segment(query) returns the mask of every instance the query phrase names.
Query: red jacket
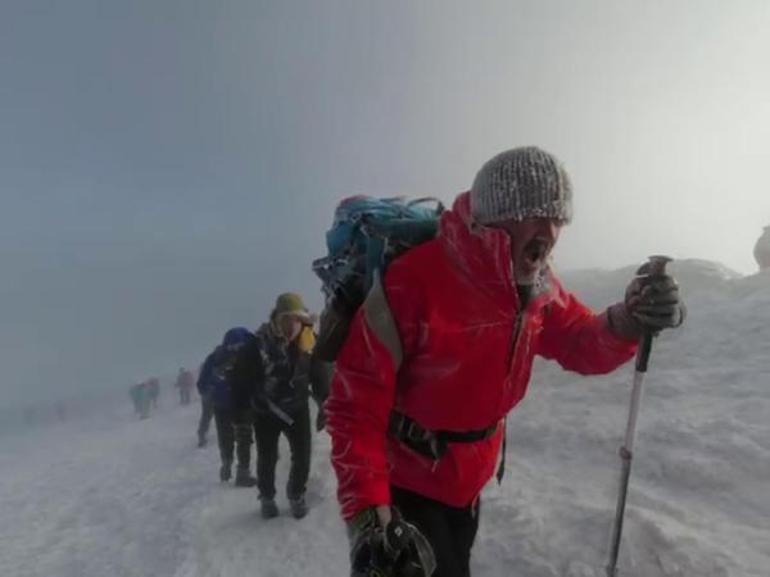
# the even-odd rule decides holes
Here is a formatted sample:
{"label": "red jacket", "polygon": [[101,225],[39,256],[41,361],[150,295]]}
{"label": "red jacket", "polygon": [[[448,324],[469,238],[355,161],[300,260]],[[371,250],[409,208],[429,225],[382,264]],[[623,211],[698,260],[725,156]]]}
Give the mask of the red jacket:
{"label": "red jacket", "polygon": [[[632,357],[637,346],[610,333],[603,315],[596,315],[562,287],[550,272],[547,279],[549,285],[522,312],[513,278],[508,237],[503,231],[471,225],[468,193],[459,196],[452,210],[443,214],[437,239],[416,247],[390,264],[383,281],[385,299],[371,306],[372,294],[356,315],[347,340],[338,357],[330,395],[326,403],[327,428],[332,438],[332,462],[338,477],[338,495],[344,519],[349,519],[365,507],[390,503],[390,484],[460,508],[471,504],[494,473],[503,433],[502,420],[525,395],[535,354],[557,361],[566,369],[583,374],[608,373]],[[387,435],[389,415],[394,408],[429,430],[454,431],[482,430],[499,421],[498,431],[486,440],[468,443],[451,443],[444,457],[434,462]]]}

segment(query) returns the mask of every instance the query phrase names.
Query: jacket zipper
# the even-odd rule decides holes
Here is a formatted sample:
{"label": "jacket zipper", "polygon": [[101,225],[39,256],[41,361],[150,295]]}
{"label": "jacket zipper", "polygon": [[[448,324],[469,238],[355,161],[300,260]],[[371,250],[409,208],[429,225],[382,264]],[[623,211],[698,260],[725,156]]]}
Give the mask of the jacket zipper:
{"label": "jacket zipper", "polygon": [[511,290],[514,303],[517,307],[517,310],[512,332],[507,358],[506,371],[510,372],[512,362],[515,352],[516,345],[521,327],[525,307],[523,306],[519,295],[517,291],[514,271],[512,262],[509,257],[508,262],[510,263],[509,276],[509,290]]}
{"label": "jacket zipper", "polygon": [[513,328],[511,340],[508,353],[507,361],[506,365],[509,371],[513,360],[515,354],[516,346],[521,330],[523,323],[524,312],[517,312]]}

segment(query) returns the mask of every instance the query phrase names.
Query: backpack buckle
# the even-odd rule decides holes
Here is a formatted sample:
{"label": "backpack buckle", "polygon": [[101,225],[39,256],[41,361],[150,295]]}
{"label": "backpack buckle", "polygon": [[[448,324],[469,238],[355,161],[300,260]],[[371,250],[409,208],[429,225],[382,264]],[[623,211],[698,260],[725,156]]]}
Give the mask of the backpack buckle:
{"label": "backpack buckle", "polygon": [[430,441],[433,436],[430,432],[421,427],[414,421],[410,420],[406,428],[405,435],[405,439],[415,442],[423,442]]}
{"label": "backpack buckle", "polygon": [[446,452],[447,448],[447,444],[446,439],[442,438],[438,433],[426,429],[405,415],[393,411],[389,429],[391,435],[406,445],[419,453],[432,459],[436,462],[441,459]]}

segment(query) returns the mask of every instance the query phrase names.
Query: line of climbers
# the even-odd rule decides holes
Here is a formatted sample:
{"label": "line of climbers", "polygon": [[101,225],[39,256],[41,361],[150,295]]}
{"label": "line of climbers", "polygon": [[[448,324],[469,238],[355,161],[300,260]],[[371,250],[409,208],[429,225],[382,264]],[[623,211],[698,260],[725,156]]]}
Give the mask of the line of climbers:
{"label": "line of climbers", "polygon": [[[276,503],[275,470],[278,459],[279,439],[282,434],[287,438],[291,454],[291,464],[286,493],[292,515],[299,519],[307,514],[306,488],[311,466],[311,415],[309,400],[311,396],[319,406],[314,429],[321,431],[325,425],[323,403],[327,398],[331,367],[312,355],[314,341],[313,320],[299,295],[285,292],[279,296],[268,321],[253,333],[241,326],[226,331],[222,342],[203,362],[197,385],[202,400],[202,410],[198,430],[199,446],[203,446],[212,416],[215,422],[221,461],[220,479],[227,482],[231,477],[234,454],[237,458],[235,485],[245,487],[257,485],[262,517],[271,518],[280,514]],[[256,479],[249,473],[252,438],[256,439]]]}
{"label": "line of climbers", "polygon": [[[305,494],[311,458],[310,396],[319,404],[317,430],[329,430],[341,514],[349,529],[351,576],[469,577],[472,546],[478,529],[482,488],[504,464],[505,420],[526,394],[535,355],[556,361],[567,370],[586,375],[608,373],[633,358],[641,335],[681,325],[685,313],[674,278],[641,268],[620,300],[597,315],[564,288],[551,267],[551,255],[563,227],[572,220],[572,186],[566,170],[554,156],[534,146],[505,151],[482,165],[469,191],[459,194],[448,211],[439,205],[432,213],[413,203],[356,197],[340,203],[327,239],[329,256],[313,264],[324,283],[327,301],[318,336],[312,332],[313,321],[298,294],[279,295],[269,320],[254,333],[242,328],[231,329],[203,365],[198,383],[204,407],[198,435],[204,440],[211,414],[216,419],[221,459],[220,479],[229,480],[236,446],[238,485],[257,485],[263,517],[277,516],[275,477],[279,435],[287,436],[291,452],[291,468],[286,493],[293,516],[300,518],[307,513]],[[256,481],[249,474],[249,456],[252,431],[257,445]]]}

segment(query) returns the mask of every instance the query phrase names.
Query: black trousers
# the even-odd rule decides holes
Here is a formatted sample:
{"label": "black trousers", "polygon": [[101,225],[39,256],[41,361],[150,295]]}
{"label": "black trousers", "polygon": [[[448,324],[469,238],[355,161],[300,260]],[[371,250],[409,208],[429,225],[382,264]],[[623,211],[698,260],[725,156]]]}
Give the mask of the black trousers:
{"label": "black trousers", "polygon": [[[253,425],[251,421],[240,423],[233,423],[232,428],[234,432],[234,439],[236,450],[236,454],[238,462],[238,468],[244,471],[250,471],[251,451],[251,446],[254,438]],[[227,412],[228,418],[232,419],[232,414]]]}
{"label": "black trousers", "polygon": [[211,402],[201,397],[201,414],[197,433],[199,437],[205,438],[209,430],[211,421],[214,414],[214,408]]}
{"label": "black trousers", "polygon": [[428,540],[433,548],[437,563],[437,568],[432,577],[470,577],[470,570],[469,566],[471,550],[478,529],[480,503],[478,499],[474,505],[462,508],[456,508],[409,491],[395,487],[391,487],[392,504],[400,511],[405,520],[415,525]]}
{"label": "black trousers", "polygon": [[278,458],[278,446],[281,433],[285,435],[290,446],[291,464],[286,491],[288,499],[296,499],[304,495],[310,470],[311,454],[311,434],[309,405],[305,405],[301,410],[293,412],[289,415],[294,422],[290,425],[272,413],[260,413],[256,416],[254,426],[257,449],[257,482],[260,498],[271,499],[275,498],[275,471]]}
{"label": "black trousers", "polygon": [[252,431],[250,425],[240,427],[233,422],[233,414],[231,410],[225,409],[214,409],[214,417],[217,434],[218,443],[222,464],[230,464],[233,462],[234,452],[237,452],[238,463],[238,467],[249,470],[250,466],[250,462],[252,438]]}

